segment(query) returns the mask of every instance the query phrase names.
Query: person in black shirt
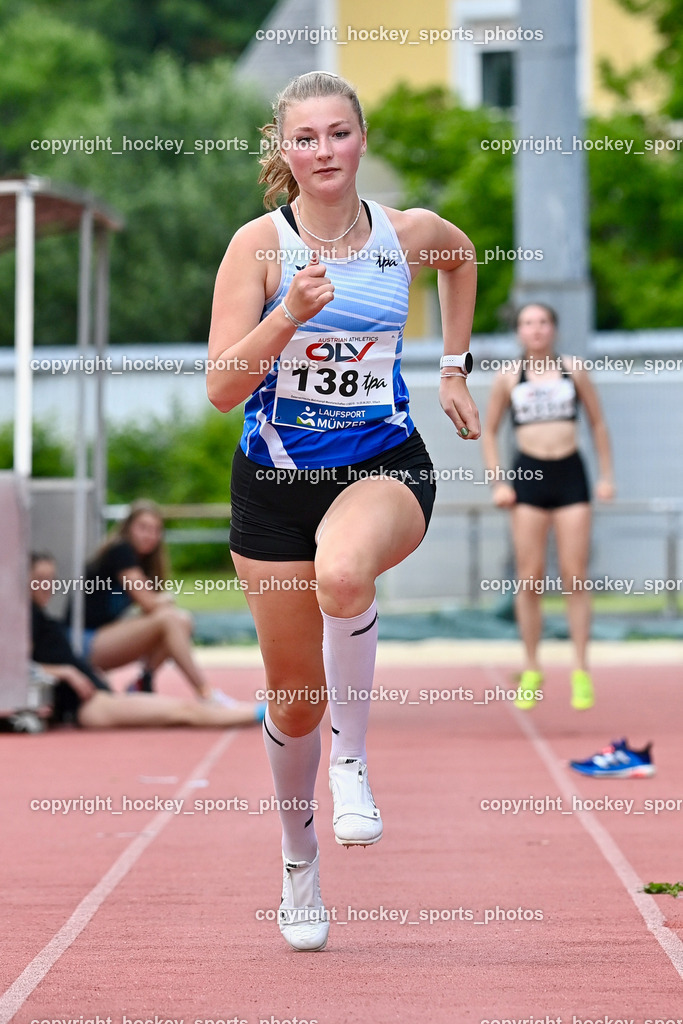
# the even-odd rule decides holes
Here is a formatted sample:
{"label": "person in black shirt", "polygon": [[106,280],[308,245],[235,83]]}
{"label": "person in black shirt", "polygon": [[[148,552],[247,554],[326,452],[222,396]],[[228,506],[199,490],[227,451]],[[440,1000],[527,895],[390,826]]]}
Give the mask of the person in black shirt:
{"label": "person in black shirt", "polygon": [[[85,614],[84,652],[95,667],[106,671],[141,659],[145,667],[136,689],[151,690],[151,673],[168,658],[172,659],[201,698],[219,703],[226,699],[221,691],[212,690],[193,656],[191,642],[193,627],[192,616],[174,606],[172,598],[162,587],[168,574],[161,511],[154,502],[142,499],[132,503],[128,516],[122,521],[86,567]],[[126,613],[137,607],[142,614],[130,615]]]}
{"label": "person in black shirt", "polygon": [[122,694],[113,692],[110,686],[89,661],[74,652],[63,625],[48,615],[45,609],[52,595],[51,585],[55,578],[55,562],[48,554],[36,554],[32,556],[30,587],[32,628],[31,644],[33,661],[45,672],[56,679],[50,719],[52,724],[71,723],[87,728],[144,727],[187,725],[210,727],[225,727],[254,724],[262,720],[266,705],[234,701],[224,704],[191,701],[149,693]]}

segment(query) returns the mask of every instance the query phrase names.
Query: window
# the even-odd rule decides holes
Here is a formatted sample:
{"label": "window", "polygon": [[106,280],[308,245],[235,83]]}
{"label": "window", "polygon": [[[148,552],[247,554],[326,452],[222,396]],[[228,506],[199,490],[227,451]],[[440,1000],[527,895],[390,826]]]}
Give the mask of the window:
{"label": "window", "polygon": [[485,105],[505,109],[513,108],[515,102],[514,77],[514,53],[510,50],[500,50],[481,54],[482,101]]}

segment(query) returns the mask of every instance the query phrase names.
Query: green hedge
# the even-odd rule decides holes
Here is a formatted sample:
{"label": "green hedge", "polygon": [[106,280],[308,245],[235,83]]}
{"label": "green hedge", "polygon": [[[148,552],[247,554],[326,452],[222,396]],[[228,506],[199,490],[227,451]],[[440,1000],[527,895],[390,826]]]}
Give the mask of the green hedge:
{"label": "green hedge", "polygon": [[[142,427],[132,422],[110,429],[108,439],[108,500],[112,503],[127,503],[138,497],[150,497],[162,504],[229,502],[231,461],[241,433],[243,415],[238,411],[225,415],[211,409],[200,419],[192,419],[175,409],[169,419],[156,418]],[[232,571],[232,564],[227,544],[173,544],[170,549],[174,571],[225,569]],[[226,526],[225,521],[211,520],[169,521],[167,527],[210,526]]]}
{"label": "green hedge", "polygon": [[[108,502],[112,504],[127,503],[139,497],[151,498],[162,504],[229,502],[231,460],[241,432],[242,413],[238,410],[226,415],[210,409],[202,418],[192,418],[175,408],[169,418],[148,420],[144,426],[130,422],[110,428],[108,436]],[[53,430],[45,424],[36,423],[33,432],[33,477],[58,477],[71,475],[73,471],[73,455],[70,445],[55,436]],[[174,571],[181,572],[206,569],[233,570],[227,544],[209,544],[173,544],[170,549]],[[12,425],[0,426],[0,469],[12,468]],[[225,526],[225,520],[192,520],[191,526]],[[188,527],[188,521],[167,521],[167,527]]]}
{"label": "green hedge", "polygon": [[[54,432],[47,424],[35,423],[33,429],[33,477],[54,477],[69,476],[73,474],[73,455],[66,445],[59,439],[55,437]],[[13,464],[13,424],[0,425],[0,470],[12,469]]]}

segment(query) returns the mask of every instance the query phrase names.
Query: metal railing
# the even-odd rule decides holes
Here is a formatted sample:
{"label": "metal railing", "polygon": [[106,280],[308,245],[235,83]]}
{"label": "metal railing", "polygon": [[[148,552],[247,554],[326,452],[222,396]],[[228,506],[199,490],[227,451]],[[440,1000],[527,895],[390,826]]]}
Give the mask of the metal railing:
{"label": "metal railing", "polygon": [[[593,514],[597,521],[612,516],[652,516],[659,521],[663,545],[663,563],[666,580],[680,582],[681,591],[675,588],[664,590],[665,614],[674,617],[679,615],[678,596],[683,590],[683,581],[678,579],[683,523],[683,501],[676,499],[652,499],[648,501],[622,501],[593,505]],[[466,519],[467,551],[467,599],[473,606],[480,603],[485,524],[487,519],[502,519],[508,513],[491,505],[446,501],[435,504],[434,515],[442,519],[461,517]],[[170,504],[160,506],[165,520],[177,520],[198,521],[210,519],[224,520],[227,525],[220,527],[169,528],[164,535],[168,544],[228,543],[231,509],[229,503],[207,503],[203,504]],[[118,521],[126,516],[129,507],[122,505],[108,505],[103,510],[104,519],[108,522]]]}
{"label": "metal railing", "polygon": [[[595,519],[600,520],[616,515],[621,516],[648,515],[662,521],[663,549],[663,559],[665,578],[679,583],[681,590],[672,588],[664,591],[666,614],[675,616],[679,615],[678,596],[683,590],[683,580],[679,580],[680,551],[683,529],[683,501],[676,499],[652,499],[648,501],[623,501],[592,504],[592,512]],[[470,603],[476,606],[481,600],[482,556],[486,518],[500,519],[508,515],[507,510],[488,505],[463,502],[440,502],[434,506],[434,516],[445,517],[465,517],[467,524],[467,596]]]}

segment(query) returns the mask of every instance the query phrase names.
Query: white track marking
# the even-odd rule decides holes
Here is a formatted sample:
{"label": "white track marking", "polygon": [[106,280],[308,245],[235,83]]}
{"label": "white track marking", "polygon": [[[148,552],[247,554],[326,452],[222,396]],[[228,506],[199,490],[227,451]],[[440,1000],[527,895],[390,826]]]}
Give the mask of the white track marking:
{"label": "white track marking", "polygon": [[[176,817],[173,811],[164,811],[158,813],[136,838],[129,844],[107,872],[79,904],[70,917],[0,998],[0,1024],[8,1024],[66,950],[70,947],[89,923],[107,898],[125,877],[136,862],[172,819]],[[232,742],[236,733],[232,731],[225,733],[213,746],[191,773],[175,795],[178,799],[188,796],[194,788],[195,780],[206,777],[216,762]]]}
{"label": "white track marking", "polygon": [[[671,962],[678,974],[683,980],[683,944],[675,932],[665,926],[665,918],[655,900],[648,894],[642,892],[644,884],[613,838],[599,822],[593,812],[586,810],[576,810],[574,815],[593,840],[607,862],[619,879],[641,915],[648,929],[652,933]],[[549,745],[538,733],[528,713],[507,705],[521,730],[526,736],[545,765],[567,802],[572,805],[573,797],[581,798],[568,781]],[[495,684],[507,687],[508,683],[504,675],[495,668],[487,667],[486,672]]]}

